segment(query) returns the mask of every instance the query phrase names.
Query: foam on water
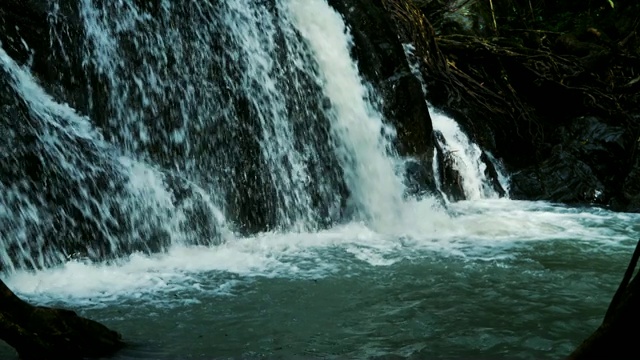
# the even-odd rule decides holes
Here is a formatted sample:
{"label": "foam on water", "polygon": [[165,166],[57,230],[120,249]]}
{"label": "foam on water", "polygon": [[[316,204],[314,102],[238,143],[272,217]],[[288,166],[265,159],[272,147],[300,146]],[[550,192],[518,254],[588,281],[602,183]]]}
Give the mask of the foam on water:
{"label": "foam on water", "polygon": [[17,293],[40,302],[64,302],[79,303],[85,306],[106,306],[110,303],[141,298],[151,303],[163,304],[181,302],[187,298],[197,302],[198,294],[234,295],[233,289],[258,277],[302,279],[314,279],[330,276],[348,276],[371,267],[389,266],[398,262],[453,257],[469,261],[502,261],[513,257],[517,250],[540,242],[569,241],[574,243],[597,244],[594,248],[605,253],[613,249],[632,249],[635,238],[640,234],[640,226],[634,225],[640,218],[637,214],[615,213],[600,209],[574,209],[542,202],[531,202],[504,200],[486,200],[456,203],[452,209],[454,216],[433,231],[420,234],[411,231],[393,235],[376,232],[362,223],[354,223],[315,233],[265,233],[249,238],[236,238],[216,247],[193,247],[175,246],[165,253],[153,255],[134,254],[125,259],[107,264],[95,264],[75,260],[53,269],[35,272],[17,272],[5,280]]}

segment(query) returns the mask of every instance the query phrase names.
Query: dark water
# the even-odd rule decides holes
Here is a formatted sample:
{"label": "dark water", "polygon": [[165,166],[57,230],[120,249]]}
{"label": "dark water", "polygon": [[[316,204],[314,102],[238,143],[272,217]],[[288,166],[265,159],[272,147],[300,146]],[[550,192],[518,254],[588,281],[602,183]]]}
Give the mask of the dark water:
{"label": "dark water", "polygon": [[[348,227],[331,233],[267,235],[217,249],[198,249],[194,252],[176,252],[155,258],[139,257],[120,264],[105,266],[80,264],[36,274],[16,274],[8,283],[32,301],[72,308],[121,332],[131,346],[117,355],[116,359],[234,358],[365,358],[391,356],[414,358],[511,358],[528,359],[557,358],[567,355],[598,326],[631,256],[637,233],[634,215],[610,213],[599,209],[574,209],[531,203],[503,202],[459,206],[458,225],[467,227],[467,239],[424,240],[377,237],[363,226]],[[484,216],[485,224],[497,216],[513,237],[503,239],[468,226],[484,222],[475,216]],[[554,232],[544,231],[545,222],[537,222],[537,231],[506,217],[519,209],[527,212],[529,225],[544,217],[547,227],[555,224]],[[593,240],[568,236],[589,231]],[[1,355],[10,358],[11,350],[3,347]],[[244,250],[244,256],[230,252],[232,248]],[[561,236],[545,239],[552,232]],[[429,249],[424,243],[439,244]]]}

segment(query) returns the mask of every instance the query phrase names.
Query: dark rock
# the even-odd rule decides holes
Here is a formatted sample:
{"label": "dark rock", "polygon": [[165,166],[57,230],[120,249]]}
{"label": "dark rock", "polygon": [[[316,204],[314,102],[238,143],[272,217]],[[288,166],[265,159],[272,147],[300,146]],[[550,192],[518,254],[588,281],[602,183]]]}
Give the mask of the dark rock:
{"label": "dark rock", "polygon": [[630,131],[621,126],[610,125],[601,119],[591,116],[574,118],[566,127],[559,128],[556,133],[560,143],[569,151],[592,168],[594,172],[608,188],[614,192],[629,170],[629,153],[627,149],[632,147],[633,140]]}
{"label": "dark rock", "polygon": [[635,212],[640,212],[640,157],[636,157],[636,160],[631,170],[628,175],[625,179],[622,188],[622,197],[621,201],[624,207],[622,207],[628,211]]}
{"label": "dark rock", "polygon": [[528,168],[512,175],[511,180],[511,194],[514,199],[548,200],[556,202],[578,204],[604,203],[606,189],[593,172],[589,166],[559,146],[550,158],[540,164],[538,168]]}
{"label": "dark rock", "polygon": [[[629,210],[638,209],[634,199],[639,191],[634,189],[635,175],[631,172],[630,157],[635,146],[633,139],[634,128],[608,124],[605,120],[592,116],[581,116],[562,124],[545,126],[555,129],[547,137],[547,142],[554,145],[551,155],[536,165],[520,168],[512,177],[512,194],[515,198],[524,199],[549,200],[560,202],[611,205],[614,210]],[[538,145],[539,153],[543,153],[544,146]]]}
{"label": "dark rock", "polygon": [[[78,1],[72,0],[65,0],[57,1],[55,7],[49,2],[34,0],[3,0],[0,4],[0,42],[7,53],[18,63],[31,68],[35,76],[41,80],[43,85],[54,97],[70,104],[81,113],[88,114],[90,98],[87,95],[87,85],[90,80],[83,70],[81,48],[81,39],[84,31],[79,21]],[[96,101],[100,98],[90,100]]]}
{"label": "dark rock", "polygon": [[455,153],[445,151],[440,145],[440,143],[444,143],[444,136],[438,131],[434,131],[434,136],[437,140],[435,142],[437,150],[437,157],[439,172],[439,178],[441,189],[446,195],[450,201],[456,201],[465,200],[466,197],[464,191],[461,174],[456,170],[455,163]]}
{"label": "dark rock", "polygon": [[431,184],[434,180],[434,174],[432,170],[425,167],[423,163],[414,159],[409,159],[405,161],[404,166],[405,173],[404,174],[406,190],[408,194],[417,198],[421,198],[423,196],[434,196],[439,197],[442,195],[434,190],[426,188],[424,184]]}
{"label": "dark rock", "polygon": [[482,151],[481,160],[486,166],[484,173],[486,179],[490,182],[490,186],[495,190],[499,197],[504,197],[507,195],[506,188],[505,190],[499,180],[498,170],[494,164],[494,163],[489,157],[486,152]]}
{"label": "dark rock", "polygon": [[485,17],[485,25],[493,21],[493,16],[497,17],[497,27],[491,36],[470,26],[465,30],[453,27],[444,28],[443,15],[434,11],[420,11],[413,6],[420,3],[422,8],[448,11],[449,2],[433,2],[386,1],[399,25],[414,43],[417,55],[423,60],[423,71],[430,103],[455,118],[470,137],[482,147],[504,160],[506,168],[513,173],[514,196],[527,199],[544,199],[577,203],[614,205],[618,209],[634,209],[636,173],[633,169],[637,148],[638,120],[633,116],[639,113],[636,75],[639,71],[637,22],[638,2],[628,1],[615,2],[615,7],[580,1],[546,3],[536,8],[534,17],[525,2],[487,10],[489,2],[476,2],[468,18]]}
{"label": "dark rock", "polygon": [[110,356],[125,346],[120,334],[95,321],[78,316],[75,312],[69,310],[30,305],[16,296],[4,283],[0,280],[0,338],[16,349],[20,358],[24,360],[69,359],[76,359],[93,358]]}
{"label": "dark rock", "polygon": [[511,174],[511,196],[513,199],[530,200],[537,200],[544,199],[546,194],[544,185],[538,171],[534,168],[527,168]]}

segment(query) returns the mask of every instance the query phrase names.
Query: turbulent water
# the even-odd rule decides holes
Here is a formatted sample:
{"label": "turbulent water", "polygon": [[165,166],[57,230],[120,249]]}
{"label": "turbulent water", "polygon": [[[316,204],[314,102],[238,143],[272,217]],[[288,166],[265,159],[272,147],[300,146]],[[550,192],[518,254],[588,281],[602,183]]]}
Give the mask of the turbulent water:
{"label": "turbulent water", "polygon": [[[0,181],[1,258],[8,286],[34,303],[71,307],[118,330],[132,344],[115,358],[362,358],[389,355],[418,358],[476,357],[555,358],[566,354],[598,325],[639,234],[638,216],[594,208],[572,208],[540,202],[502,200],[488,181],[482,152],[451,119],[432,111],[433,127],[444,136],[440,147],[455,155],[454,169],[461,175],[466,201],[453,202],[406,197],[401,158],[393,150],[394,131],[381,116],[376,90],[363,81],[350,54],[352,41],[343,19],[322,0],[187,2],[162,1],[148,9],[131,0],[115,1],[82,0],[79,13],[84,27],[83,68],[102,80],[102,88],[89,83],[87,116],[57,101],[39,86],[27,67],[20,66],[0,47],[0,65],[12,91],[26,104],[37,155],[46,170],[43,180],[9,161],[26,152],[12,131],[5,161],[19,181]],[[51,241],[51,234],[59,234],[77,253]],[[501,186],[508,189],[508,177],[498,170]],[[0,347],[2,357],[11,357],[11,349]],[[493,167],[500,162],[486,154]],[[56,181],[66,186],[47,188]]]}
{"label": "turbulent water", "polygon": [[381,234],[358,222],[316,233],[267,233],[249,238],[240,238],[217,247],[173,247],[168,253],[152,256],[134,255],[111,264],[99,265],[75,261],[45,272],[19,272],[7,278],[8,285],[33,302],[77,308],[81,314],[101,321],[122,332],[131,345],[115,359],[142,358],[164,359],[187,358],[362,358],[392,354],[417,358],[557,358],[566,355],[599,324],[640,232],[637,215],[613,213],[599,209],[574,209],[550,204],[504,200],[458,202],[450,207],[454,217],[443,220],[437,230],[420,229],[420,225],[410,224],[413,234]]}

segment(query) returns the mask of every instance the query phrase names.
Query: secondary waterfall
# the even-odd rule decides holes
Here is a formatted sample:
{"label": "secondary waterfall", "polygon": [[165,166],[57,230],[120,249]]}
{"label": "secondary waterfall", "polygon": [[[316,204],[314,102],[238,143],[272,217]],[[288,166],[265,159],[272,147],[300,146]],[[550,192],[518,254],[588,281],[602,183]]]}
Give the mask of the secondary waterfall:
{"label": "secondary waterfall", "polygon": [[[460,187],[458,196],[468,200],[475,200],[489,198],[497,198],[508,195],[509,183],[502,164],[489,153],[484,151],[467,136],[455,120],[430,106],[429,107],[434,133],[437,144],[434,154],[433,164],[436,183],[444,198],[448,200],[449,194],[455,198],[455,191],[444,192],[443,180],[448,181],[451,185]],[[404,44],[403,47],[412,72],[420,81],[422,85],[422,90],[426,95],[427,89],[419,68],[418,59],[414,53],[414,47],[410,44]],[[447,177],[454,177],[454,179],[447,179]],[[490,165],[492,171],[488,170]]]}
{"label": "secondary waterfall", "polygon": [[489,179],[487,165],[494,166],[498,175],[497,179],[500,183],[501,189],[508,189],[508,181],[497,161],[488,154],[483,152],[477,144],[473,143],[454,120],[447,116],[439,112],[432,109],[431,115],[434,131],[437,131],[436,140],[439,144],[439,151],[443,153],[435,155],[445,157],[445,162],[450,162],[449,166],[453,167],[459,174],[463,191],[466,199],[471,200],[476,200],[486,198],[497,198],[501,196]]}

